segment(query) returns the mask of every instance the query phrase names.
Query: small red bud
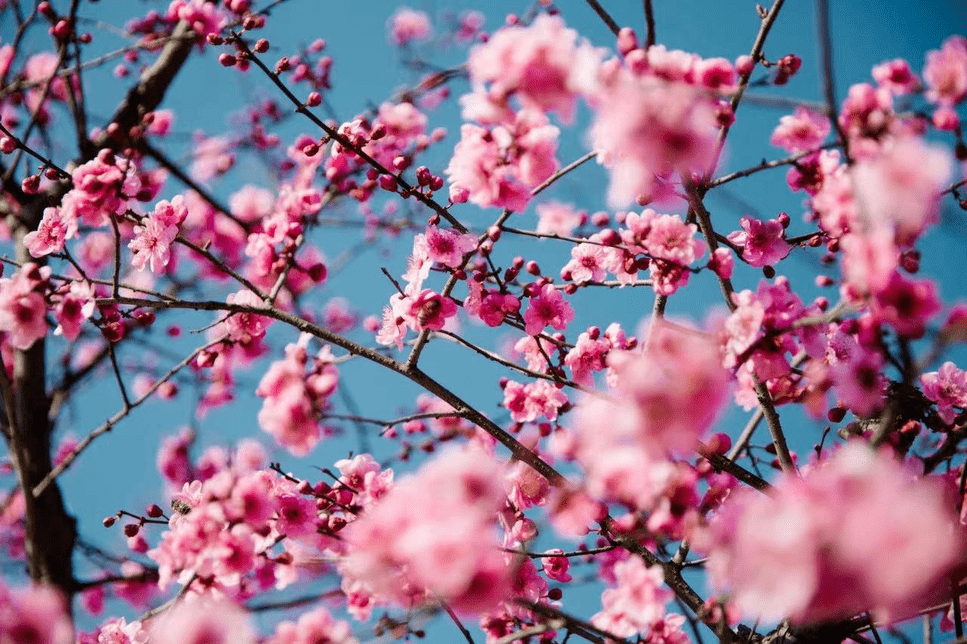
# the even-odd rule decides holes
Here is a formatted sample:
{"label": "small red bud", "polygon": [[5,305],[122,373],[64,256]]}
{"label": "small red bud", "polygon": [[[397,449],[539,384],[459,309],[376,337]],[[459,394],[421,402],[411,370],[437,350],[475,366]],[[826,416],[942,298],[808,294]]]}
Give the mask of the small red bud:
{"label": "small red bud", "polygon": [[841,422],[844,418],[846,413],[845,409],[841,407],[833,407],[828,410],[827,415],[827,419],[832,423],[837,423]]}
{"label": "small red bud", "polygon": [[541,274],[540,267],[536,261],[531,260],[526,264],[525,268],[528,273],[532,275],[537,276]]}
{"label": "small red bud", "polygon": [[310,267],[308,273],[310,279],[317,283],[324,281],[327,276],[327,267],[321,263],[317,263]]}
{"label": "small red bud", "polygon": [[151,518],[159,518],[163,516],[163,510],[156,504],[151,504],[146,510],[146,514]]}
{"label": "small red bud", "polygon": [[25,194],[35,194],[39,191],[40,175],[31,175],[26,177],[22,180],[21,187]]}
{"label": "small red bud", "polygon": [[306,105],[310,107],[315,107],[321,104],[322,100],[321,94],[316,91],[312,91],[308,96],[306,100]]}
{"label": "small red bud", "polygon": [[253,47],[253,50],[257,53],[264,53],[268,51],[269,47],[269,42],[266,38],[262,38],[257,41]]}
{"label": "small red bud", "polygon": [[219,55],[218,60],[221,65],[225,67],[230,67],[236,65],[238,59],[233,55],[227,53],[223,53]]}
{"label": "small red bud", "polygon": [[102,525],[106,528],[111,528],[115,523],[118,517],[112,516],[106,516],[102,521]]}
{"label": "small red bud", "polygon": [[125,536],[129,537],[134,537],[139,533],[140,529],[140,525],[135,523],[130,524],[126,524],[123,529]]}

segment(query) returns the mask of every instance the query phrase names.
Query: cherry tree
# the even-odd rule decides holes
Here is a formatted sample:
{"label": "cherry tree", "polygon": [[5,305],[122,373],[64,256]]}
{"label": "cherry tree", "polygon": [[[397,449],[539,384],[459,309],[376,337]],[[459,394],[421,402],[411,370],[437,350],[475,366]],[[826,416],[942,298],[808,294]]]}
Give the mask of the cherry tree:
{"label": "cherry tree", "polygon": [[[621,25],[602,3],[522,3],[512,15],[396,7],[381,34],[398,52],[404,83],[343,113],[333,72],[356,62],[324,41],[288,42],[272,25],[295,0],[174,0],[120,22],[98,3],[1,0],[0,195],[3,276],[0,280],[0,425],[6,450],[0,465],[0,642],[152,644],[362,642],[432,639],[474,642],[875,642],[964,635],[967,410],[967,305],[941,297],[940,275],[921,275],[943,212],[966,212],[967,37],[950,32],[919,59],[888,58],[857,78],[837,79],[827,1],[815,2],[815,51],[785,53],[769,36],[791,8],[737,2],[745,49],[704,56],[662,44],[661,6],[650,0],[635,8],[637,27]],[[157,424],[165,438],[147,446],[162,482],[104,517],[76,515],[86,498],[124,492],[122,437],[143,432]],[[785,205],[743,204],[738,217],[714,199],[748,180],[769,186]],[[737,131],[756,104],[771,108],[769,124],[740,130],[760,163],[737,164],[728,157]],[[246,87],[225,133],[208,123],[222,82]],[[818,101],[782,91],[808,68],[821,80]],[[569,204],[560,188],[581,175],[582,205]],[[178,84],[192,64],[203,70],[206,86]],[[123,46],[102,45],[112,30]]]}

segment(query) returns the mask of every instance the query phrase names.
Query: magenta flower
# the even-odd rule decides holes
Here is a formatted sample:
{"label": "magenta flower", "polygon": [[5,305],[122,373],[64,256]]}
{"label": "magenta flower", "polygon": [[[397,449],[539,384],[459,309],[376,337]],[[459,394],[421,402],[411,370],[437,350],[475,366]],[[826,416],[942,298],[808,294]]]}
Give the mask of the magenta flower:
{"label": "magenta flower", "polygon": [[772,266],[789,254],[791,247],[785,240],[785,229],[777,218],[763,222],[750,216],[744,216],[739,221],[744,231],[734,231],[728,235],[728,239],[737,245],[743,246],[742,257],[750,265],[754,267]]}
{"label": "magenta flower", "polygon": [[958,413],[954,408],[967,409],[967,372],[956,367],[953,362],[946,361],[938,371],[924,374],[919,377],[924,396],[936,403],[938,414],[945,423],[952,424]]}
{"label": "magenta flower", "polygon": [[549,325],[558,330],[564,330],[574,317],[574,313],[572,307],[564,298],[560,291],[550,284],[546,284],[537,296],[531,297],[528,308],[524,314],[525,330],[529,335],[536,335]]}

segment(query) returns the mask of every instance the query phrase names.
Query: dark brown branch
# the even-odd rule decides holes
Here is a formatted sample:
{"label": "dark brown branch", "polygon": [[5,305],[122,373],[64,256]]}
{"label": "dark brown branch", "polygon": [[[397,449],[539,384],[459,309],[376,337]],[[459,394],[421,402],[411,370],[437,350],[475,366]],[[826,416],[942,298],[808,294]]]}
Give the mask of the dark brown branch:
{"label": "dark brown branch", "polygon": [[588,5],[589,5],[607,26],[616,37],[620,31],[620,27],[611,16],[597,0],[586,0]]}
{"label": "dark brown branch", "polygon": [[645,47],[648,48],[652,46],[656,43],[656,28],[652,4],[652,0],[644,0],[644,10],[646,26],[646,36]]}

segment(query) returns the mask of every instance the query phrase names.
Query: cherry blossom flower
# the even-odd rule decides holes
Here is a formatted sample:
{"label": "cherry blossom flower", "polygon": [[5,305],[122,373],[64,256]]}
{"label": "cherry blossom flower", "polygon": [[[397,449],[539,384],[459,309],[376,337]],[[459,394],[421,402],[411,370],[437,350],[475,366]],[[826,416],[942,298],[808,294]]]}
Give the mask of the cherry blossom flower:
{"label": "cherry blossom flower", "polygon": [[511,380],[504,385],[504,404],[511,413],[512,419],[516,422],[533,422],[542,416],[551,422],[558,418],[558,410],[568,402],[567,395],[548,380],[539,380],[523,385]]}
{"label": "cherry blossom flower", "polygon": [[228,601],[208,601],[200,599],[196,601],[180,602],[172,608],[150,622],[148,628],[151,644],[255,644],[257,640],[255,631],[246,613]]}
{"label": "cherry blossom flower", "polygon": [[927,89],[926,96],[929,101],[950,107],[962,101],[967,95],[967,39],[963,36],[951,36],[943,44],[940,50],[934,50],[927,52],[923,76]]}
{"label": "cherry blossom flower", "polygon": [[74,641],[71,620],[67,614],[65,601],[55,589],[42,586],[25,589],[10,589],[0,584],[0,642],[35,642],[45,644],[69,644]]}
{"label": "cherry blossom flower", "polygon": [[45,317],[47,306],[44,295],[46,278],[50,273],[50,268],[41,269],[33,263],[26,263],[12,277],[0,279],[0,330],[8,333],[11,344],[18,349],[25,350],[29,348],[38,340],[46,336],[48,328]]}
{"label": "cherry blossom flower", "polygon": [[788,617],[799,622],[827,622],[874,608],[899,615],[963,558],[962,535],[953,529],[955,519],[946,502],[942,483],[936,478],[916,480],[886,451],[876,453],[858,442],[840,448],[831,459],[812,468],[804,477],[791,476],[781,479],[767,496],[746,490],[731,496],[710,527],[701,546],[709,552],[708,566],[714,583],[731,591],[731,597],[746,615],[770,619]]}
{"label": "cherry blossom flower", "polygon": [[912,71],[908,62],[899,58],[881,63],[872,69],[872,75],[879,87],[885,88],[892,93],[899,95],[911,93],[919,88],[921,82]]}
{"label": "cherry blossom flower", "polygon": [[[570,561],[568,557],[560,556],[546,556],[541,558],[542,568],[545,574],[548,578],[562,583],[566,583],[572,580],[572,576],[568,572]],[[543,555],[561,555],[565,552],[560,549],[552,549],[544,552]]]}
{"label": "cherry blossom flower", "polygon": [[559,130],[550,124],[542,113],[532,110],[521,110],[511,123],[487,128],[465,122],[461,129],[461,140],[457,144],[446,172],[452,185],[468,190],[469,201],[483,207],[497,207],[520,211],[525,208],[531,197],[530,191],[552,175],[558,167],[556,153]]}
{"label": "cherry blossom flower", "polygon": [[400,7],[390,19],[388,25],[391,43],[397,46],[403,46],[415,41],[424,40],[428,38],[431,32],[431,26],[429,17],[425,12],[412,9],[408,7]]}
{"label": "cherry blossom flower", "polygon": [[942,420],[949,425],[953,423],[958,413],[954,408],[967,409],[967,372],[958,368],[953,362],[947,361],[937,371],[920,375],[920,381],[924,396],[937,404],[937,411]]}
{"label": "cherry blossom flower", "polygon": [[782,116],[779,124],[773,132],[770,142],[775,146],[780,147],[791,153],[808,151],[819,147],[829,134],[831,130],[831,125],[827,117],[804,107],[798,107],[793,115]]}
{"label": "cherry blossom flower", "polygon": [[62,208],[45,208],[43,217],[38,225],[37,230],[29,232],[24,238],[23,244],[30,252],[33,257],[41,257],[63,250],[66,241],[74,237],[77,232],[77,220],[70,217]]}
{"label": "cherry blossom flower", "polygon": [[[477,241],[474,236],[467,234],[462,234],[452,230],[441,229],[436,226],[427,226],[426,235],[422,236],[425,241],[428,258],[433,261],[455,269],[460,266],[463,260],[463,256],[477,249]],[[418,234],[417,241],[422,237]]]}
{"label": "cherry blossom flower", "polygon": [[[229,315],[224,322],[224,326],[229,339],[242,345],[249,345],[265,336],[266,328],[271,321],[269,318],[253,313],[241,312]],[[248,290],[243,290],[229,295],[226,300],[227,304],[261,308],[265,305],[259,296]]]}
{"label": "cherry blossom flower", "polygon": [[128,201],[136,197],[142,188],[141,182],[136,174],[132,163],[125,159],[116,157],[110,150],[102,150],[94,159],[76,168],[72,173],[73,189],[62,199],[62,218],[72,219],[76,221],[78,217],[94,227],[106,224],[108,216],[125,213]]}
{"label": "cherry blossom flower", "polygon": [[735,231],[728,234],[728,239],[737,245],[742,245],[742,258],[750,265],[754,267],[772,266],[789,254],[791,247],[785,240],[785,229],[777,218],[763,222],[750,216],[743,216],[739,222],[744,231]]}
{"label": "cherry blossom flower", "polygon": [[319,441],[322,435],[318,416],[328,407],[328,399],[338,385],[339,375],[328,347],[324,347],[317,356],[311,357],[306,350],[308,336],[303,336],[298,343],[287,345],[285,359],[273,362],[259,383],[255,394],[265,399],[258,416],[259,425],[292,453],[298,455],[306,455]]}
{"label": "cherry blossom flower", "polygon": [[486,100],[504,107],[510,95],[516,96],[524,107],[536,108],[544,112],[556,112],[564,123],[572,122],[577,97],[586,87],[586,78],[604,54],[584,42],[578,42],[577,32],[566,27],[562,17],[539,13],[528,26],[513,25],[497,30],[486,43],[471,50],[468,62],[470,78],[476,92],[486,96]]}
{"label": "cherry blossom flower", "polygon": [[878,320],[893,327],[900,336],[915,339],[925,335],[927,321],[941,311],[942,307],[934,283],[930,280],[914,280],[908,279],[895,272],[885,289],[876,293],[871,306],[871,311]]}
{"label": "cherry blossom flower", "polygon": [[714,156],[714,135],[716,124],[714,112],[702,94],[685,84],[648,77],[642,78],[622,67],[601,83],[593,105],[595,117],[590,136],[600,159],[610,171],[608,201],[614,208],[631,203],[640,195],[650,198],[664,196],[655,175],[664,175],[675,170],[705,171]]}
{"label": "cherry blossom flower", "polygon": [[564,330],[574,317],[574,313],[572,307],[564,298],[560,291],[550,284],[545,284],[539,294],[531,298],[527,309],[524,314],[525,330],[529,335],[536,335],[549,325],[558,330]]}
{"label": "cherry blossom flower", "polygon": [[571,254],[572,259],[562,268],[562,275],[569,275],[569,279],[579,284],[589,282],[598,282],[603,281],[607,273],[605,266],[607,258],[606,249],[599,244],[593,243],[582,243],[572,247]]}
{"label": "cherry blossom flower", "polygon": [[132,265],[142,271],[146,266],[153,272],[168,265],[171,257],[170,252],[170,246],[178,235],[178,229],[175,225],[166,224],[163,220],[152,217],[143,218],[141,225],[134,227],[135,237],[127,244],[133,253]]}
{"label": "cherry blossom flower", "polygon": [[96,307],[95,300],[95,291],[91,284],[85,281],[72,281],[66,293],[62,294],[54,307],[54,315],[58,322],[54,335],[62,335],[68,340],[73,342],[79,336],[83,322],[92,316]]}

